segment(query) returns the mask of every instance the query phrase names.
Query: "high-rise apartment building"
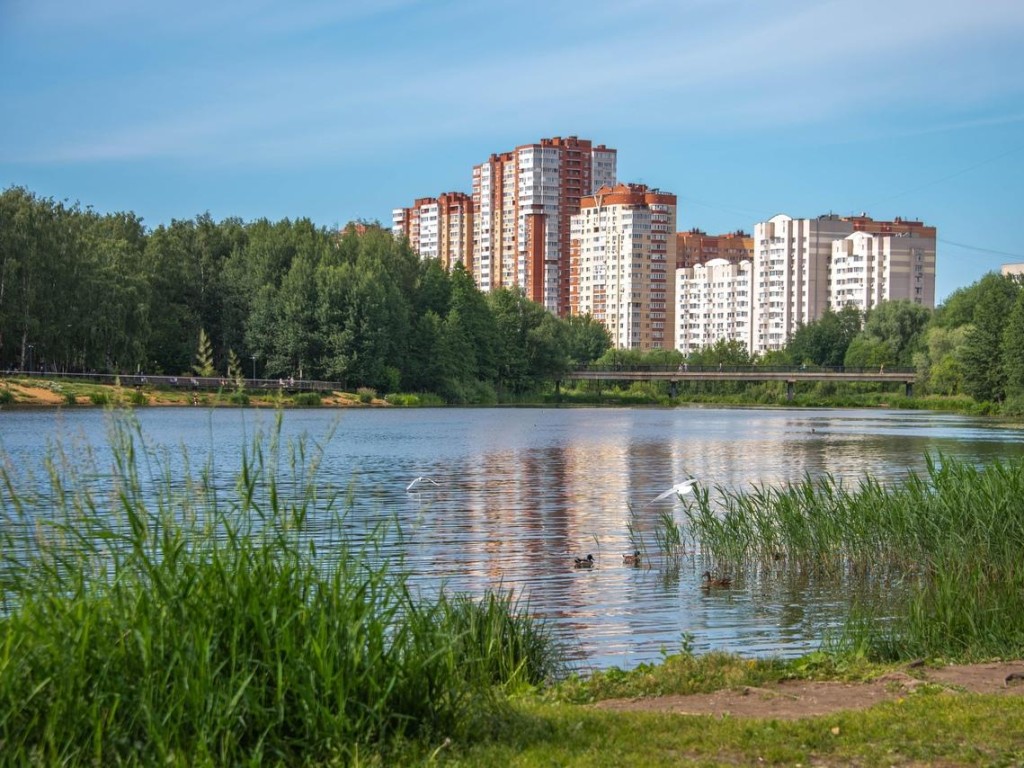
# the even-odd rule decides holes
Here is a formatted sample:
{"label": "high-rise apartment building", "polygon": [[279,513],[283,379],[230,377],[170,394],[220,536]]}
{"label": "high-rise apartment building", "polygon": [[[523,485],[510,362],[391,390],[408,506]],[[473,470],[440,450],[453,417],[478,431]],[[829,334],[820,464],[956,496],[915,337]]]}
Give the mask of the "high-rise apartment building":
{"label": "high-rise apartment building", "polygon": [[721,340],[741,342],[747,350],[751,350],[753,265],[748,259],[733,263],[720,257],[702,264],[677,269],[675,275],[675,348],[686,354],[711,346]]}
{"label": "high-rise apartment building", "polygon": [[423,258],[438,258],[445,268],[450,270],[456,264],[463,264],[468,270],[472,270],[473,254],[473,204],[471,196],[461,192],[442,193],[436,198],[422,198],[415,200],[412,208],[394,208],[392,218],[392,231],[396,237],[406,237],[414,250]]}
{"label": "high-rise apartment building", "polygon": [[593,195],[582,198],[579,213],[571,218],[571,259],[569,305],[571,315],[589,314],[606,326],[617,349],[670,349],[674,341],[673,330],[676,196],[637,183],[601,187]]}
{"label": "high-rise apartment building", "polygon": [[[933,309],[935,302],[936,228],[923,226],[920,222],[904,222],[898,219],[891,224],[884,223],[885,232],[859,231],[833,243],[830,268],[829,305],[836,310],[851,304],[863,312],[884,301],[907,300]],[[894,225],[899,231],[891,231]]]}
{"label": "high-rise apartment building", "polygon": [[[851,298],[856,292],[855,281],[863,279],[865,303],[868,295],[881,295],[878,283],[884,280],[889,299],[921,297],[924,306],[934,306],[934,266],[928,269],[926,240],[931,237],[930,258],[933,266],[935,229],[911,220],[875,221],[865,214],[857,217],[845,217],[829,214],[813,219],[795,219],[781,214],[754,226],[754,303],[752,340],[754,353],[782,349],[797,326],[819,319],[828,307],[838,310],[847,302],[847,289]],[[863,238],[834,252],[834,241],[845,239],[855,232],[884,237],[909,238],[907,246],[920,252],[909,255],[911,264],[901,255],[876,269],[859,273],[844,271],[854,268],[853,249],[868,247]],[[836,275],[832,262],[835,254],[842,258],[844,272]],[[916,270],[917,255],[921,255],[921,271]],[[907,266],[906,279],[897,276]],[[903,296],[901,286],[908,288],[911,294]]]}
{"label": "high-rise apartment building", "polygon": [[730,263],[736,264],[744,260],[753,261],[753,238],[747,233],[741,231],[720,235],[710,235],[699,229],[694,228],[686,232],[680,232],[676,234],[677,245],[676,250],[676,269],[693,267],[698,264],[705,264],[714,259],[724,259]]}
{"label": "high-rise apartment building", "polygon": [[473,169],[474,232],[473,236],[474,276],[477,286],[483,291],[514,286],[522,288],[527,297],[560,316],[567,314],[569,307],[569,258],[570,218],[580,210],[580,199],[605,185],[614,185],[616,176],[616,150],[601,145],[593,146],[591,141],[571,136],[566,138],[556,137],[517,147],[513,151],[494,155]]}

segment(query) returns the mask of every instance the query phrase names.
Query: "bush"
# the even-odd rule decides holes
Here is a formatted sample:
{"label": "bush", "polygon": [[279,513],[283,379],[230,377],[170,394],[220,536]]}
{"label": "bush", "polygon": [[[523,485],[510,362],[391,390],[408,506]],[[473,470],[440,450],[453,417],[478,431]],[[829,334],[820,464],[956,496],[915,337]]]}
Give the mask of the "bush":
{"label": "bush", "polygon": [[361,387],[357,389],[357,394],[358,398],[361,403],[371,403],[376,398],[377,394],[376,389],[365,387]]}
{"label": "bush", "polygon": [[109,396],[104,392],[93,392],[88,395],[90,400],[93,405],[102,406],[108,405],[110,402]]}
{"label": "bush", "polygon": [[15,400],[13,393],[5,387],[0,390],[0,405],[5,404],[12,404]]}
{"label": "bush", "polygon": [[245,391],[234,391],[228,397],[228,402],[235,405],[246,406],[250,404],[250,396]]}
{"label": "bush", "polygon": [[318,392],[312,391],[310,392],[303,392],[294,396],[293,401],[296,406],[303,407],[314,407],[322,405],[321,394]]}
{"label": "bush", "polygon": [[148,405],[148,398],[144,392],[140,389],[136,389],[131,391],[128,398],[128,402],[133,405]]}

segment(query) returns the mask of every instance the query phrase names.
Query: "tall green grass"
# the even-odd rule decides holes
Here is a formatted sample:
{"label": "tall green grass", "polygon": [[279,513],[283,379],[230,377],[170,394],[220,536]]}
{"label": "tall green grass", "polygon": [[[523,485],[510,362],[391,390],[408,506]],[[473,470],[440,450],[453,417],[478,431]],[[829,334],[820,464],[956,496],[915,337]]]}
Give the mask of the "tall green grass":
{"label": "tall green grass", "polygon": [[[853,488],[826,476],[781,488],[756,487],[744,493],[719,489],[717,499],[701,494],[686,511],[687,527],[708,557],[738,565],[783,562],[786,568],[812,571],[821,577],[859,581],[879,598],[856,606],[841,643],[885,659],[933,656],[964,658],[1024,655],[1024,569],[1021,553],[1024,542],[1024,459],[978,466],[948,457],[928,457],[925,474],[910,473],[904,481],[887,487],[867,477]],[[902,616],[901,621],[881,621],[882,616]]]}
{"label": "tall green grass", "polygon": [[243,456],[234,488],[225,491],[205,466],[182,482],[145,444],[138,428],[122,419],[114,425],[112,467],[86,466],[53,449],[46,483],[30,481],[6,467],[0,473],[0,601],[0,764],[231,764],[357,762],[411,741],[425,745],[470,737],[501,705],[503,690],[536,683],[561,673],[561,653],[546,630],[510,593],[491,593],[480,600],[444,594],[428,599],[415,594],[384,525],[354,540],[344,535],[346,489],[330,488],[317,474],[323,450],[304,441],[282,445],[279,431],[255,438]]}

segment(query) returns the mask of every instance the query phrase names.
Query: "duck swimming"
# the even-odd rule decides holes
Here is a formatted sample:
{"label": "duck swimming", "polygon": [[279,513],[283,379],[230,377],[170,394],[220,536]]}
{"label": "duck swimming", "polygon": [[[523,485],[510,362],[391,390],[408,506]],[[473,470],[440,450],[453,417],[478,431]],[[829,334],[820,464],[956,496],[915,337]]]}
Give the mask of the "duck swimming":
{"label": "duck swimming", "polygon": [[705,571],[702,575],[702,588],[706,589],[718,587],[725,588],[731,586],[731,576],[712,576],[711,571]]}
{"label": "duck swimming", "polygon": [[641,553],[639,550],[635,550],[633,554],[623,554],[622,556],[624,565],[633,566],[639,566],[641,563]]}
{"label": "duck swimming", "polygon": [[574,560],[574,568],[592,568],[595,562],[592,554],[588,554],[585,558],[576,557]]}

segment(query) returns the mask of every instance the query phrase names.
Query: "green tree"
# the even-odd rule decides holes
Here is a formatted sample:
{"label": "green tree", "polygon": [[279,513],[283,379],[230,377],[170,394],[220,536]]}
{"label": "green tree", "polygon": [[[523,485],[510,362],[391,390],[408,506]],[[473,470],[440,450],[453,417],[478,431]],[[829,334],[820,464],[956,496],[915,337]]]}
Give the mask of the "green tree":
{"label": "green tree", "polygon": [[849,367],[870,367],[883,366],[908,367],[914,364],[914,355],[922,349],[922,335],[931,317],[929,309],[908,300],[899,300],[881,303],[869,311],[865,320],[863,330],[851,340],[843,363]]}
{"label": "green tree", "polygon": [[918,376],[918,385],[933,394],[948,395],[959,394],[962,389],[963,375],[960,359],[967,334],[970,329],[969,325],[952,328],[948,328],[932,324],[924,333],[924,349],[915,356],[915,366]]}
{"label": "green tree", "polygon": [[233,349],[229,349],[227,356],[227,376],[235,385],[237,391],[243,391],[245,375],[242,364]]}
{"label": "green tree", "polygon": [[456,306],[451,309],[441,326],[441,333],[438,345],[438,364],[440,371],[440,394],[450,402],[467,402],[470,398],[470,392],[474,383],[478,381],[478,370],[476,366],[476,352],[470,339],[469,330],[463,319],[461,310]]}
{"label": "green tree", "polygon": [[312,362],[319,357],[318,341],[320,336],[316,315],[317,299],[317,285],[314,258],[304,252],[295,258],[277,293],[276,324],[273,330],[274,348],[268,362],[272,375],[304,377]]}
{"label": "green tree", "polygon": [[893,367],[896,357],[891,345],[885,340],[867,334],[861,333],[851,341],[844,359],[844,366],[848,368],[880,368],[886,365]]}
{"label": "green tree", "polygon": [[535,388],[544,380],[558,378],[564,373],[567,363],[561,323],[540,305],[528,299],[521,290],[501,288],[491,292],[488,298],[496,329],[498,386],[505,391],[522,392]]}
{"label": "green tree", "polygon": [[200,327],[198,344],[196,352],[196,361],[193,366],[193,370],[196,375],[207,377],[211,377],[216,375],[216,371],[213,360],[213,352],[211,342],[204,329]]}
{"label": "green tree", "polygon": [[428,310],[415,319],[406,365],[402,372],[403,386],[412,391],[430,391],[440,393],[444,386],[444,373],[441,361],[441,344],[443,320],[434,310]]}
{"label": "green tree", "polygon": [[719,339],[712,345],[690,355],[689,360],[690,364],[707,368],[711,368],[719,366],[727,367],[746,366],[752,363],[751,357],[746,347],[741,341],[733,340]]}
{"label": "green tree", "polygon": [[458,325],[464,330],[469,347],[466,352],[470,355],[464,361],[468,372],[466,378],[489,382],[496,382],[498,365],[497,354],[498,342],[495,320],[487,300],[475,285],[472,278],[462,265],[456,265],[451,274],[452,286],[451,311],[459,311]]}
{"label": "green tree", "polygon": [[971,327],[967,334],[961,353],[964,391],[979,401],[1000,401],[1005,397],[1007,378],[1003,355],[1005,328],[1020,289],[1019,284],[1005,277],[992,273],[982,278],[978,286],[978,299],[975,304]]}
{"label": "green tree", "polygon": [[1006,379],[1006,393],[1008,397],[1019,398],[1024,397],[1024,290],[1018,290],[1016,299],[1007,321],[1003,334],[1002,350]]}
{"label": "green tree", "polygon": [[565,335],[566,353],[571,365],[586,365],[598,359],[610,348],[612,343],[611,336],[604,324],[593,318],[589,313],[584,315],[572,315],[567,318]]}
{"label": "green tree", "polygon": [[787,344],[787,356],[794,361],[821,366],[842,366],[852,339],[861,331],[861,314],[855,306],[849,305],[837,312],[828,309],[820,319],[798,327]]}

